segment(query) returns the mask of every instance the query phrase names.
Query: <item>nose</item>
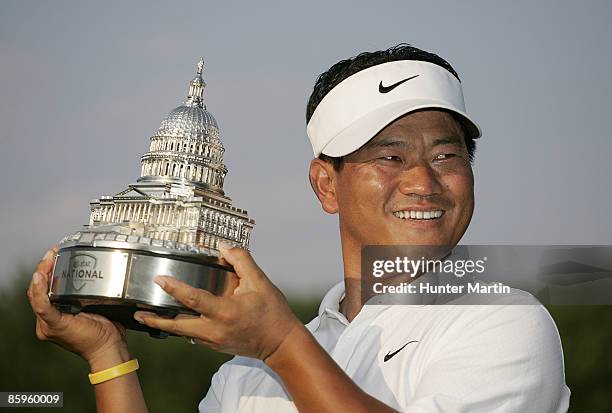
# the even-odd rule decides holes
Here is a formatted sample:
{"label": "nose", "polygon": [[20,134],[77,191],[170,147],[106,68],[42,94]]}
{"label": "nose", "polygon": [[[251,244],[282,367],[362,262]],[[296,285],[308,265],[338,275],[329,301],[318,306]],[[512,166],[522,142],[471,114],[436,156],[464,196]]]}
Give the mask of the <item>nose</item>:
{"label": "nose", "polygon": [[434,170],[429,165],[423,164],[418,164],[402,172],[398,189],[400,193],[410,196],[419,196],[423,197],[440,194],[442,192],[443,186]]}

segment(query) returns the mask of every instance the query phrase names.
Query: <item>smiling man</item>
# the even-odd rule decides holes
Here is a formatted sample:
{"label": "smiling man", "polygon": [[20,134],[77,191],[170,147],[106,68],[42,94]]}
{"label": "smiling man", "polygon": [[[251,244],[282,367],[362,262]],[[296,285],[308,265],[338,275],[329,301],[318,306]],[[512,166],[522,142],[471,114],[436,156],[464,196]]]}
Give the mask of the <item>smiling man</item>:
{"label": "smiling man", "polygon": [[[235,268],[240,284],[230,297],[217,297],[179,282],[170,277],[158,277],[156,282],[167,292],[202,315],[195,317],[182,316],[171,320],[140,312],[134,317],[145,325],[193,338],[194,342],[220,351],[237,355],[214,375],[210,389],[198,408],[203,412],[416,412],[566,412],[569,404],[569,390],[565,384],[561,344],[554,322],[540,304],[515,305],[514,297],[524,298],[525,294],[516,290],[494,305],[364,305],[361,294],[362,283],[361,260],[362,248],[369,245],[408,245],[455,246],[467,230],[474,208],[474,180],[471,165],[480,128],[466,113],[460,81],[452,67],[441,57],[404,44],[384,51],[365,53],[337,63],[319,77],[307,106],[307,130],[315,156],[310,165],[310,183],[325,212],[338,215],[345,277],[325,295],[316,318],[304,327],[291,312],[284,297],[244,249],[219,247],[223,258]],[[94,373],[130,360],[126,341],[116,326],[99,316],[59,314],[49,303],[46,293],[50,263],[49,256],[40,263],[28,293],[37,317],[37,337],[52,340],[84,357]],[[95,386],[98,411],[147,411],[135,372],[130,372]]]}
{"label": "smiling man", "polygon": [[317,317],[303,329],[292,330],[265,362],[238,357],[220,368],[199,411],[299,411],[404,412],[565,412],[569,406],[569,391],[564,382],[562,350],[556,327],[545,309],[538,305],[512,305],[512,295],[504,297],[507,305],[483,306],[428,306],[362,305],[361,255],[364,245],[457,245],[469,225],[474,208],[474,180],[471,165],[480,128],[465,112],[460,80],[451,66],[440,57],[405,44],[387,50],[362,54],[336,64],[318,78],[307,109],[308,134],[316,157],[310,165],[310,183],[325,212],[338,215],[344,267],[344,281],[335,286],[324,298]]}

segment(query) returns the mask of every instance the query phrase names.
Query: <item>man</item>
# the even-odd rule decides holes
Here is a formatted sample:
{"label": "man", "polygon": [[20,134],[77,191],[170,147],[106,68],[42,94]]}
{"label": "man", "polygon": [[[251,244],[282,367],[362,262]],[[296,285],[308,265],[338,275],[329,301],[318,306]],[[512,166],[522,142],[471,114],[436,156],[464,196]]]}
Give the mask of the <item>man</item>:
{"label": "man", "polygon": [[[361,299],[361,250],[366,245],[456,245],[469,225],[474,207],[472,160],[480,128],[466,114],[459,77],[449,64],[436,55],[403,44],[384,51],[362,54],[336,64],[319,77],[307,107],[308,134],[316,157],[310,164],[310,183],[325,213],[338,214],[344,267],[344,281],[332,288],[322,301],[318,316],[305,327],[296,320],[279,290],[275,288],[246,251],[220,246],[222,257],[235,268],[240,283],[232,296],[222,298],[190,287],[169,277],[157,277],[157,283],[167,292],[202,315],[167,320],[148,313],[136,313],[135,318],[146,325],[188,337],[215,350],[238,355],[220,368],[199,407],[201,412],[270,412],[274,411],[355,412],[566,412],[570,393],[564,382],[562,350],[556,326],[544,308],[538,305],[450,305],[364,305]],[[84,314],[73,316],[57,313],[45,296],[53,251],[39,265],[28,294],[37,317],[37,337],[57,342],[85,358],[95,373],[131,359],[121,329],[102,317]],[[147,411],[135,371],[94,386],[99,411]]]}

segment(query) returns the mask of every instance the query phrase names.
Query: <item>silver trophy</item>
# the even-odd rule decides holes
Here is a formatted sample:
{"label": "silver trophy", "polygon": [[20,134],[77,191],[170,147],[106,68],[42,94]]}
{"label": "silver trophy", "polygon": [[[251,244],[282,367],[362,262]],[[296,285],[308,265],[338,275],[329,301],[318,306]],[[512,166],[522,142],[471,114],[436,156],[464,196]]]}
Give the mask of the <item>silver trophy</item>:
{"label": "silver trophy", "polygon": [[245,210],[235,207],[224,193],[223,185],[227,170],[223,162],[224,147],[221,142],[217,122],[203,103],[205,84],[202,78],[203,62],[200,58],[195,78],[191,81],[186,102],[171,111],[151,138],[149,151],[141,157],[141,178],[114,196],[103,196],[90,202],[90,221],[83,229],[63,239],[55,263],[49,295],[50,299],[61,311],[75,313],[82,311],[97,313],[122,323],[126,328],[145,331],[155,337],[167,337],[166,333],[143,326],[133,320],[133,313],[138,310],[152,311],[170,318],[179,314],[196,314],[163,291],[152,279],[157,275],[171,275],[184,282],[217,295],[230,294],[237,284],[232,267],[219,260],[218,245],[220,241],[247,249],[254,223]]}

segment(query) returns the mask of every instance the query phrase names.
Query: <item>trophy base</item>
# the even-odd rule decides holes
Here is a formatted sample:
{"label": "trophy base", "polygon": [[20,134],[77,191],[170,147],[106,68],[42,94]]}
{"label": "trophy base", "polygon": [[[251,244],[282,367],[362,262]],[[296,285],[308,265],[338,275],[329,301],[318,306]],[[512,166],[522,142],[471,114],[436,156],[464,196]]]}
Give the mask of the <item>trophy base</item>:
{"label": "trophy base", "polygon": [[87,297],[63,295],[54,295],[51,300],[52,303],[59,311],[76,315],[81,312],[102,315],[110,320],[118,322],[127,329],[136,331],[140,331],[148,333],[150,337],[163,339],[173,334],[146,326],[137,322],[133,317],[135,311],[148,311],[165,318],[173,318],[180,314],[198,315],[194,312],[190,312],[184,309],[154,306],[130,300],[124,300],[106,299],[98,297]]}
{"label": "trophy base", "polygon": [[96,245],[74,242],[62,244],[55,262],[49,294],[50,300],[60,311],[75,314],[82,312],[99,314],[113,321],[119,322],[127,329],[148,332],[152,337],[161,338],[167,337],[168,333],[150,328],[137,322],[133,317],[135,311],[151,311],[163,317],[172,318],[179,314],[198,315],[194,311],[186,307],[164,291],[153,280],[156,275],[169,275],[196,288],[202,289],[217,295],[231,295],[238,283],[232,267],[222,263],[216,256],[190,253],[163,248],[144,248],[140,245],[111,241],[105,241]]}

